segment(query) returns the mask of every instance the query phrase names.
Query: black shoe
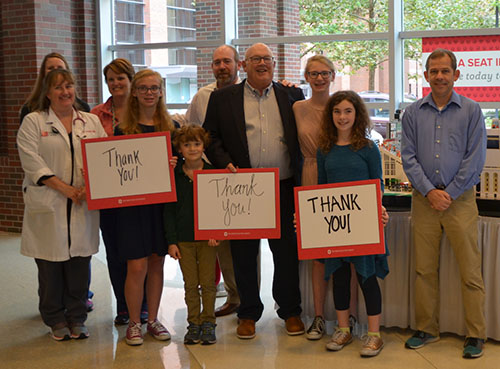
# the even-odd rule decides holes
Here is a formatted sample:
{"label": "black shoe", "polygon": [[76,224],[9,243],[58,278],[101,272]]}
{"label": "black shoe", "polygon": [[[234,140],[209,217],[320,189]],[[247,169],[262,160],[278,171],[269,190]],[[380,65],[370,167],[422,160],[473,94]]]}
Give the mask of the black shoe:
{"label": "black shoe", "polygon": [[354,328],[357,322],[356,316],[355,318],[353,315],[350,315],[349,318],[349,325],[350,333],[352,334]]}
{"label": "black shoe", "polygon": [[89,312],[93,311],[94,307],[94,304],[92,300],[91,299],[87,299],[86,302],[86,308],[87,312]]}
{"label": "black shoe", "polygon": [[148,318],[149,316],[148,311],[141,311],[140,318],[141,323],[144,324],[148,323]]}
{"label": "black shoe", "polygon": [[128,312],[119,312],[115,318],[114,320],[114,324],[117,325],[127,325],[129,322],[129,316]]}

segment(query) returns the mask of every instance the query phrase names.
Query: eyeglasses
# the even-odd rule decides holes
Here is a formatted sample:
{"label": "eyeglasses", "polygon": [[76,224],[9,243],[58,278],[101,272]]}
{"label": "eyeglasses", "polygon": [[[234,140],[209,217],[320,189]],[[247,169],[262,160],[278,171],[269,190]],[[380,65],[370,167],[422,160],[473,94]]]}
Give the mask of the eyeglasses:
{"label": "eyeglasses", "polygon": [[316,79],[321,75],[323,79],[327,79],[328,78],[332,75],[332,71],[326,71],[318,72],[315,71],[311,72],[307,72],[308,76],[312,78],[312,79]]}
{"label": "eyeglasses", "polygon": [[263,60],[265,64],[270,64],[274,61],[274,57],[268,56],[253,56],[246,59],[246,60],[251,62],[252,64],[256,64],[260,63],[261,60]]}
{"label": "eyeglasses", "polygon": [[136,88],[137,91],[142,94],[146,94],[150,90],[152,94],[156,94],[160,92],[161,89],[160,86],[156,86],[156,85],[149,87],[143,85],[141,86],[136,87]]}

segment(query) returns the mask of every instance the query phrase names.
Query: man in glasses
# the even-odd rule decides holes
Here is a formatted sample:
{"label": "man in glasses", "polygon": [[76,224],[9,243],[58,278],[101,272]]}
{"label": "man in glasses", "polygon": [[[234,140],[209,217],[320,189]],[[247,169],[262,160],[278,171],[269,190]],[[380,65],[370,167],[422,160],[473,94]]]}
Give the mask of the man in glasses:
{"label": "man in glasses", "polygon": [[[211,162],[218,168],[227,168],[235,173],[238,168],[279,168],[280,182],[280,206],[281,238],[268,240],[274,261],[273,296],[279,307],[277,313],[286,323],[286,330],[289,335],[304,334],[304,326],[300,318],[301,314],[297,250],[293,222],[293,187],[298,176],[299,154],[296,125],[291,105],[296,101],[304,99],[302,91],[297,88],[285,87],[273,81],[274,71],[276,64],[272,51],[267,45],[259,43],[251,46],[247,51],[242,65],[248,77],[240,84],[212,92],[207,109],[204,126],[211,134],[212,142],[206,153]],[[231,244],[235,276],[241,301],[238,311],[239,324],[236,333],[240,339],[250,339],[255,337],[255,322],[259,320],[263,311],[263,305],[259,293],[257,265],[259,246],[259,240],[233,240]]]}

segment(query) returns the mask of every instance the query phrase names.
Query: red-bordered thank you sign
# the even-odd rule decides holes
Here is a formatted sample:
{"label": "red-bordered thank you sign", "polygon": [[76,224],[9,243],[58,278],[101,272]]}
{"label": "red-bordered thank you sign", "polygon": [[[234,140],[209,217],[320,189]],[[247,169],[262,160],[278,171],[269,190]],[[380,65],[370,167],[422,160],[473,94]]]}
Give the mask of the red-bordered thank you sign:
{"label": "red-bordered thank you sign", "polygon": [[85,174],[87,203],[89,210],[132,206],[176,201],[175,179],[173,169],[169,163],[172,153],[170,138],[170,132],[156,132],[152,133],[117,136],[105,138],[86,139],[82,141],[82,151]]}
{"label": "red-bordered thank you sign", "polygon": [[194,188],[195,240],[215,239],[219,240],[230,239],[247,239],[280,238],[280,219],[279,172],[278,168],[259,168],[257,169],[238,169],[237,173],[233,173],[226,170],[202,170],[194,172]]}
{"label": "red-bordered thank you sign", "polygon": [[[479,102],[496,102],[500,101],[500,35],[491,35],[489,36],[440,37],[422,39],[422,64],[425,70],[426,61],[431,52],[438,48],[444,48],[453,51],[457,59],[457,69],[460,70],[460,77],[455,83],[454,88],[456,92]],[[423,78],[423,95],[425,96],[431,92],[429,85]]]}
{"label": "red-bordered thank you sign", "polygon": [[295,192],[296,227],[299,259],[311,259],[341,257],[377,254],[385,254],[385,248],[383,226],[381,220],[382,213],[380,180],[368,180],[320,185],[296,187]]}

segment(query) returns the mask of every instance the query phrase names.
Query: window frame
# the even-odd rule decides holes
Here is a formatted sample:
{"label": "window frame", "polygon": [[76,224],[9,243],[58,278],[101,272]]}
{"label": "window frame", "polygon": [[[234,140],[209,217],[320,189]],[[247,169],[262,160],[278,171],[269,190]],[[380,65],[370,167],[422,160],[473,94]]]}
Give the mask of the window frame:
{"label": "window frame", "polygon": [[[123,50],[152,50],[156,49],[217,47],[225,43],[235,46],[247,46],[257,42],[273,44],[297,44],[311,42],[337,42],[375,40],[381,40],[389,42],[389,103],[366,103],[368,109],[389,109],[390,117],[394,117],[394,112],[398,109],[403,109],[412,103],[404,101],[404,51],[403,44],[405,40],[410,39],[429,37],[443,37],[500,35],[500,28],[466,29],[403,31],[404,0],[388,0],[388,17],[389,27],[388,32],[378,32],[372,33],[293,36],[262,37],[250,38],[238,38],[237,0],[221,0],[221,6],[223,10],[220,17],[221,29],[219,37],[213,40],[195,41],[184,41],[136,44],[130,45],[122,44],[118,45],[109,42],[109,33],[113,34],[114,22],[103,22],[110,12],[111,16],[114,14],[112,10],[113,0],[96,0],[97,7],[100,11],[100,28],[99,33],[101,39],[99,61],[101,66],[110,62],[114,51]],[[482,109],[500,109],[500,102],[479,102]],[[168,104],[168,109],[186,109],[189,104]],[[117,0],[137,4],[141,3],[131,0]],[[169,5],[165,5],[169,7],[176,7]],[[102,28],[107,26],[108,30]],[[187,10],[190,8],[181,8]]]}

